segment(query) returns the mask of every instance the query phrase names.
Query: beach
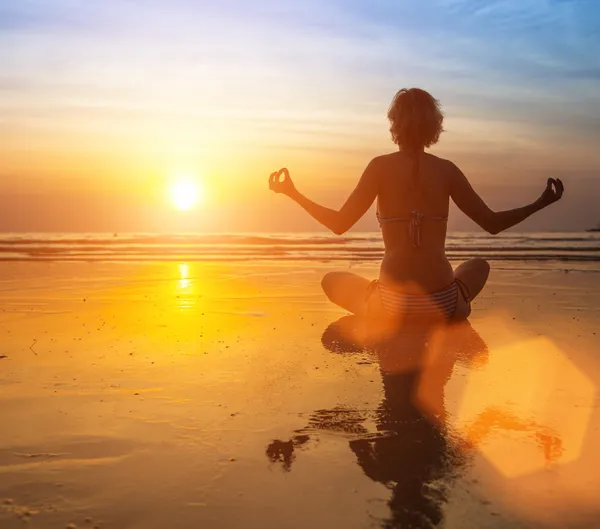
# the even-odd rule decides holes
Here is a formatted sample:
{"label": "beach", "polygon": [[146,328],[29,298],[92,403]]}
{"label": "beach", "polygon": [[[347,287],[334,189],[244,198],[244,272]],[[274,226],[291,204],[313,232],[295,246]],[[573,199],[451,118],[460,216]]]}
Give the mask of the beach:
{"label": "beach", "polygon": [[199,1],[183,0],[0,0],[0,529],[600,529],[600,1],[566,0]]}
{"label": "beach", "polygon": [[147,529],[160,528],[293,528],[442,527],[455,528],[600,527],[600,421],[598,391],[600,380],[600,276],[595,263],[572,267],[560,262],[493,264],[488,284],[475,304],[468,324],[426,332],[406,327],[383,344],[373,344],[364,325],[329,303],[320,290],[320,278],[328,271],[345,268],[375,279],[377,262],[219,260],[214,262],[182,259],[122,262],[17,258],[0,263],[0,528],[86,527]]}

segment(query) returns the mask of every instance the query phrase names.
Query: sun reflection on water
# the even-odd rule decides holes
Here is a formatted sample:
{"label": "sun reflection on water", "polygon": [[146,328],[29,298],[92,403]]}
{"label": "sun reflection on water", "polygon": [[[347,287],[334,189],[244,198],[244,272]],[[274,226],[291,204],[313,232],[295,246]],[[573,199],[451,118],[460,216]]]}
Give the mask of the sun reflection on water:
{"label": "sun reflection on water", "polygon": [[186,263],[181,263],[178,265],[179,275],[180,278],[178,282],[178,288],[184,290],[190,288],[192,283],[189,277],[189,265]]}
{"label": "sun reflection on water", "polygon": [[181,309],[191,309],[195,304],[193,300],[193,296],[195,288],[193,281],[190,277],[190,268],[188,263],[181,263],[178,265],[179,279],[177,282],[177,298],[178,304]]}

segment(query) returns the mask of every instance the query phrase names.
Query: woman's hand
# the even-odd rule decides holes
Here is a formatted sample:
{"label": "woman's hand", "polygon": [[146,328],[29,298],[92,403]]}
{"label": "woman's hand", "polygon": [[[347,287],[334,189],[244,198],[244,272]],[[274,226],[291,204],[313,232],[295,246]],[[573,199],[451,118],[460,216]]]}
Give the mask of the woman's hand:
{"label": "woman's hand", "polygon": [[[287,168],[283,168],[278,171],[271,173],[269,180],[269,188],[276,193],[280,193],[284,194],[288,196],[292,196],[296,191],[296,189],[290,176]],[[283,180],[279,180],[281,175],[283,175]]]}
{"label": "woman's hand", "polygon": [[537,199],[536,203],[543,208],[548,206],[553,203],[557,201],[561,198],[564,191],[564,186],[560,179],[549,178],[547,181],[547,185],[541,196]]}

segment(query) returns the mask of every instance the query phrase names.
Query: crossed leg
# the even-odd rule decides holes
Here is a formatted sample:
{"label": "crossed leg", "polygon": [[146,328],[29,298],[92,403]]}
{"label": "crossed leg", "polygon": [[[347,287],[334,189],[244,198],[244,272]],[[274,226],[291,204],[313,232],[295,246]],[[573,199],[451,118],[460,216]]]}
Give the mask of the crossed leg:
{"label": "crossed leg", "polygon": [[366,308],[366,303],[369,285],[372,283],[367,279],[358,275],[348,272],[329,272],[323,278],[321,282],[322,288],[329,300],[335,304],[356,315],[363,315]]}
{"label": "crossed leg", "polygon": [[459,265],[454,271],[455,277],[459,284],[459,293],[456,310],[454,314],[454,319],[467,319],[471,312],[471,303],[484,287],[487,281],[490,270],[490,265],[485,259],[479,258],[473,258]]}
{"label": "crossed leg", "polygon": [[[335,304],[356,315],[364,315],[368,291],[371,281],[358,275],[348,272],[328,272],[321,281],[322,288],[329,299]],[[459,265],[454,271],[455,277],[459,282],[459,294],[454,319],[467,319],[471,312],[471,303],[484,287],[488,278],[490,267],[487,261],[481,258],[473,258]]]}

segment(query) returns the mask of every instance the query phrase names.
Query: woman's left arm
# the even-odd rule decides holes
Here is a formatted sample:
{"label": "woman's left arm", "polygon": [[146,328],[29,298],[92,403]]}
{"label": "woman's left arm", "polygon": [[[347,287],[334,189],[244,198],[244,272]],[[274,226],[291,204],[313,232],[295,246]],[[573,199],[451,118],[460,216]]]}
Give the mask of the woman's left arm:
{"label": "woman's left arm", "polygon": [[[353,226],[366,212],[372,204],[377,196],[378,188],[378,180],[374,159],[368,165],[364,171],[356,187],[339,211],[325,207],[312,201],[300,193],[295,187],[287,169],[282,169],[270,175],[269,184],[270,189],[277,193],[283,193],[291,198],[310,214],[313,218],[336,234],[341,235]],[[278,177],[283,174],[285,179],[279,182]]]}

